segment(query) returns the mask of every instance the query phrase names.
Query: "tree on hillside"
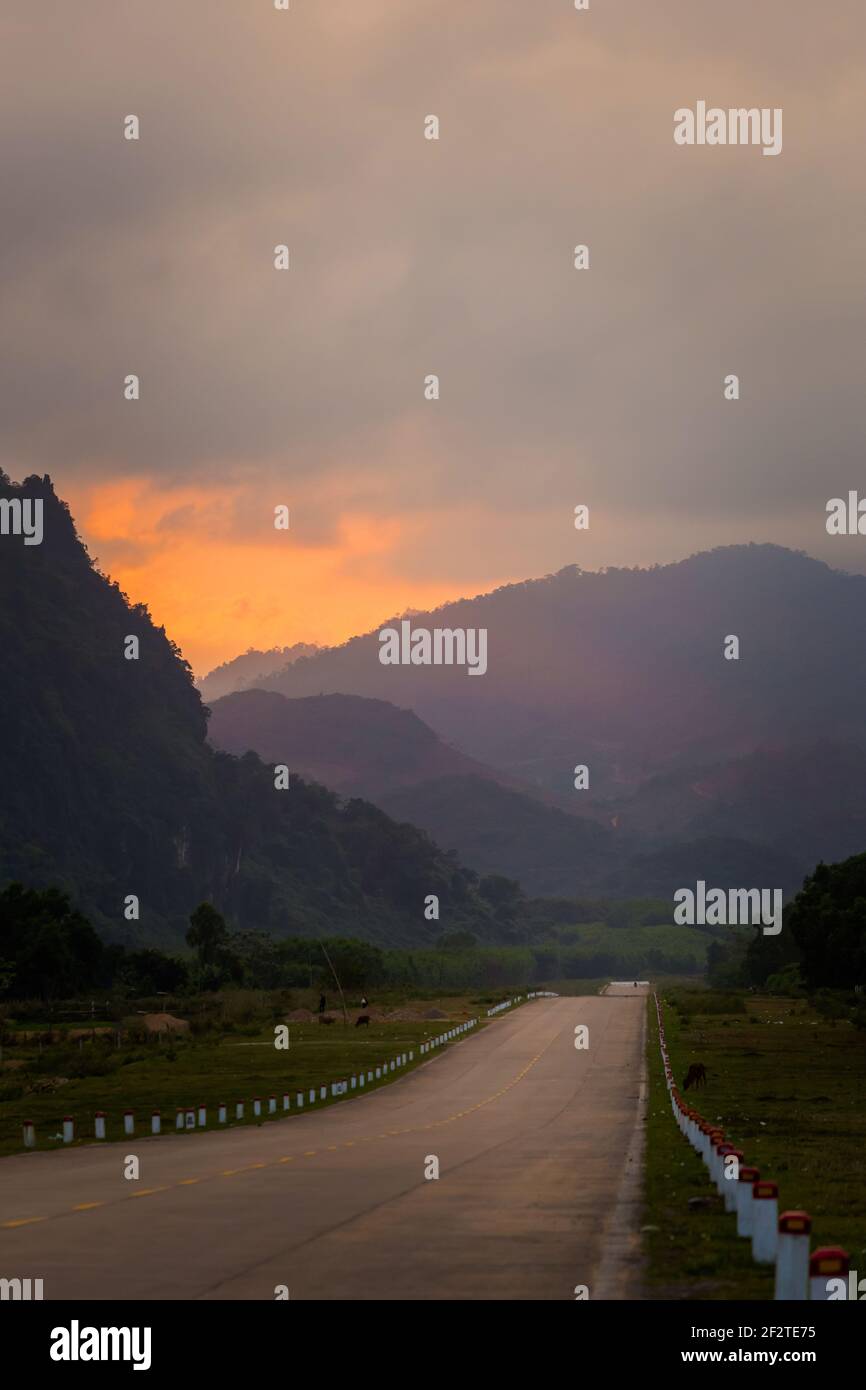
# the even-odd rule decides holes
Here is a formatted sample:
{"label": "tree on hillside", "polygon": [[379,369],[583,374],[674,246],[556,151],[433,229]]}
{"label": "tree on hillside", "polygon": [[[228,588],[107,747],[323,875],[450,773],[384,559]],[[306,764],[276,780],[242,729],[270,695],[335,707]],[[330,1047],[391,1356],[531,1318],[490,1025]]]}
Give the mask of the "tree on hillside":
{"label": "tree on hillside", "polygon": [[731,979],[731,984],[763,985],[770,977],[799,962],[801,954],[798,943],[792,932],[791,919],[791,908],[789,904],[783,911],[783,929],[778,935],[765,935],[760,927],[756,928],[743,958],[740,980]]}
{"label": "tree on hillside", "polygon": [[215,963],[219,949],[228,943],[228,931],[224,919],[210,903],[202,902],[190,916],[190,927],[186,934],[186,942],[196,953],[199,966],[202,968]]}
{"label": "tree on hillside", "polygon": [[190,916],[190,927],[186,934],[186,942],[196,953],[200,990],[213,990],[230,981],[239,982],[243,974],[242,964],[230,948],[228,928],[221,914],[209,903],[203,901]]}
{"label": "tree on hillside", "polygon": [[327,949],[329,960],[329,970],[320,977],[322,981],[330,979],[330,966],[335,970],[341,983],[348,989],[368,988],[379,983],[384,975],[383,955],[379,948],[359,940],[347,939],[327,939],[324,943]]}
{"label": "tree on hillside", "polygon": [[498,874],[491,874],[481,878],[478,886],[480,895],[491,907],[498,923],[508,923],[512,922],[520,906],[525,899],[519,882]]}
{"label": "tree on hillside", "polygon": [[819,864],[789,907],[788,922],[793,938],[801,952],[801,973],[808,988],[849,988],[866,984],[866,852],[832,865]]}
{"label": "tree on hillside", "polygon": [[0,957],[15,969],[5,971],[7,992],[17,998],[36,997],[45,999],[71,996],[90,988],[99,981],[104,954],[102,943],[87,919],[72,907],[68,896],[56,889],[34,890],[14,882],[0,894]]}
{"label": "tree on hillside", "polygon": [[125,988],[131,995],[139,997],[162,993],[175,993],[187,986],[189,973],[185,963],[154,949],[144,949],[125,954],[121,960],[118,973]]}

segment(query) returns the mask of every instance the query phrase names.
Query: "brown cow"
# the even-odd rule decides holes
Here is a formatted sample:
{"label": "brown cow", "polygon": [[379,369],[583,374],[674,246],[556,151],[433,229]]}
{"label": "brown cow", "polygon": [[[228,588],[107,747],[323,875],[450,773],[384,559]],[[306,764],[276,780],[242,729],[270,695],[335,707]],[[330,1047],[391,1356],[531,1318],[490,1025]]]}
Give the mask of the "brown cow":
{"label": "brown cow", "polygon": [[359,1015],[355,1022],[355,1027],[366,1026],[370,1025],[371,1020],[369,1015]]}
{"label": "brown cow", "polygon": [[689,1066],[689,1069],[683,1084],[683,1089],[688,1090],[691,1084],[698,1087],[706,1084],[706,1068],[704,1064],[700,1064],[694,1063]]}
{"label": "brown cow", "polygon": [[319,1024],[330,1025],[334,1023],[334,1018],[323,1014],[318,1014],[318,1020]]}

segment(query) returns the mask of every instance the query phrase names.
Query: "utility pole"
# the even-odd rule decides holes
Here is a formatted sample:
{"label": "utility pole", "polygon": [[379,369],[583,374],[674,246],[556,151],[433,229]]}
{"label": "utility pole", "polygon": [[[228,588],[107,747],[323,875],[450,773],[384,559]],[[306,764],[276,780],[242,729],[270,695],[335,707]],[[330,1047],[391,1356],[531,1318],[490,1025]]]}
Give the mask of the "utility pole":
{"label": "utility pole", "polygon": [[344,995],[338,976],[332,962],[322,941],[318,944],[320,944],[326,959],[334,976],[335,981],[341,997],[344,1015],[344,1025],[348,1027],[348,1018]]}

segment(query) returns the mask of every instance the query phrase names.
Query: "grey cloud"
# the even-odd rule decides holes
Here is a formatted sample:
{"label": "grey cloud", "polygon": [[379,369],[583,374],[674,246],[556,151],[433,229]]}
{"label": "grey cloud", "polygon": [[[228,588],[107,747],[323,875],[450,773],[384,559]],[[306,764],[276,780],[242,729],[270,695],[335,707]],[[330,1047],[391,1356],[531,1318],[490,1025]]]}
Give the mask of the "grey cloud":
{"label": "grey cloud", "polygon": [[[332,484],[352,475],[341,501],[389,514],[485,505],[515,520],[550,501],[588,500],[621,514],[661,508],[675,524],[773,525],[787,510],[800,518],[861,476],[859,360],[864,318],[859,235],[864,213],[862,57],[866,23],[860,3],[791,7],[789,0],[595,4],[586,16],[540,0],[478,0],[424,7],[360,0],[294,7],[288,17],[222,0],[63,6],[6,3],[10,79],[0,97],[6,139],[0,174],[14,198],[0,237],[4,279],[0,307],[11,328],[0,362],[4,466],[91,477],[149,472],[173,481],[229,482],[243,469],[306,499],[309,543],[327,543],[337,522]],[[671,136],[673,109],[699,99],[785,108],[785,152],[773,161],[750,149],[676,149]],[[497,575],[522,558],[503,525],[476,541],[489,573]],[[550,545],[552,568],[570,558],[552,525],[533,540],[532,555]],[[143,116],[143,141],[123,143],[119,123],[128,110]],[[271,267],[272,246],[283,240],[291,246],[292,270],[281,277]],[[433,110],[444,122],[439,144],[422,140],[421,120]],[[428,371],[441,375],[442,400],[425,404],[421,384]],[[122,401],[122,377],[141,374],[143,401]],[[742,376],[741,403],[721,400],[725,373]],[[575,242],[591,244],[592,270],[571,269]],[[231,522],[240,531],[256,522],[246,501]]]}

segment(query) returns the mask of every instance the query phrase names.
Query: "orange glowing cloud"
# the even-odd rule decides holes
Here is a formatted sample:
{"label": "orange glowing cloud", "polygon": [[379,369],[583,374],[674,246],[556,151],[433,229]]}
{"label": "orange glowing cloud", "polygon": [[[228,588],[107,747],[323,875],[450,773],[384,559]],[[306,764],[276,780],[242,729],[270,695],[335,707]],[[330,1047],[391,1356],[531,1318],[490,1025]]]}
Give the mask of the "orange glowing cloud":
{"label": "orange glowing cloud", "polygon": [[[289,531],[274,529],[273,508],[243,486],[167,486],[150,478],[136,477],[73,489],[69,499],[76,525],[92,556],[133,601],[146,603],[156,623],[164,626],[199,676],[250,646],[265,649],[301,641],[332,645],[368,629],[406,607],[426,608],[461,596],[462,585],[431,579],[415,579],[408,585],[396,578],[390,559],[423,523],[362,513],[337,518],[324,539],[305,539],[303,520],[296,526],[294,511]],[[257,506],[261,526],[240,530],[239,515],[248,527],[252,505]]]}

